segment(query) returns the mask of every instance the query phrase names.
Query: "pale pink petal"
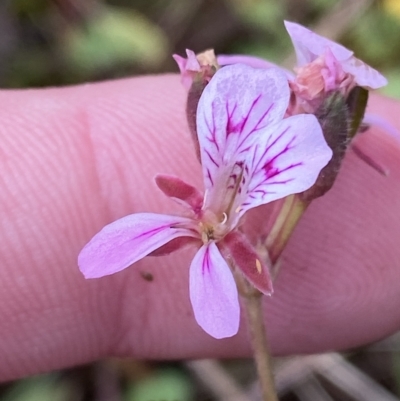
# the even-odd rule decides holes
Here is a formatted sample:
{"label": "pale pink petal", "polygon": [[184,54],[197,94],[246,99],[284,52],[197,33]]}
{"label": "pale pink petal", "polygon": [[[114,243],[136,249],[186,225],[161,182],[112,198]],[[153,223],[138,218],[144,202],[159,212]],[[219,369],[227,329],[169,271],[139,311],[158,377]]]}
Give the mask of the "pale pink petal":
{"label": "pale pink petal", "polygon": [[314,184],[321,169],[328,163],[332,156],[332,152],[325,140],[320,125],[315,116],[302,114],[290,117],[273,126],[268,127],[255,147],[254,158],[249,162],[250,182],[247,188],[247,197],[238,211],[239,216],[249,209],[295,193],[303,192]]}
{"label": "pale pink petal", "polygon": [[172,57],[175,61],[177,64],[181,74],[185,73],[186,71],[187,59],[177,54],[173,54]]}
{"label": "pale pink petal", "polygon": [[278,69],[273,68],[265,69],[257,69],[241,64],[227,66],[218,70],[204,90],[199,102],[197,113],[197,131],[200,146],[205,188],[210,189],[215,186],[222,188],[226,188],[234,166],[242,161],[247,155],[248,150],[267,126],[282,119],[289,103],[289,89],[286,76]]}
{"label": "pale pink petal", "polygon": [[376,89],[386,85],[387,81],[385,77],[376,70],[355,57],[353,52],[341,45],[335,42],[325,38],[298,24],[285,21],[285,26],[290,36],[294,46],[297,58],[297,62],[298,66],[302,66],[311,62],[320,56],[325,54],[328,48],[335,58],[339,61],[343,71],[353,76],[357,85],[371,89]]}
{"label": "pale pink petal", "polygon": [[371,89],[377,89],[386,85],[388,82],[386,78],[376,70],[365,63],[355,57],[353,57],[348,60],[342,63],[342,67],[344,71],[354,76],[355,81],[358,86],[365,87]]}
{"label": "pale pink petal", "polygon": [[274,68],[278,68],[282,70],[286,74],[288,79],[291,79],[295,76],[292,72],[276,64],[264,59],[258,57],[246,55],[218,55],[217,58],[218,64],[221,66],[236,64],[245,64],[254,68],[264,69],[273,67]]}
{"label": "pale pink petal", "polygon": [[186,50],[187,60],[186,69],[191,71],[198,72],[201,70],[201,67],[199,62],[194,51],[187,49]]}
{"label": "pale pink petal", "polygon": [[319,56],[325,53],[325,49],[329,48],[338,61],[343,61],[348,59],[353,56],[354,53],[343,46],[319,35],[304,27],[296,23],[284,21],[285,26],[291,38],[296,53],[298,66],[302,66],[315,60]]}
{"label": "pale pink petal", "polygon": [[184,236],[196,236],[190,229],[192,223],[191,219],[173,216],[148,213],[140,213],[127,216],[116,221],[106,226],[90,240],[90,242],[83,248],[78,257],[78,265],[85,278],[96,278],[115,273],[124,269],[147,255],[156,249],[177,237]]}
{"label": "pale pink petal", "polygon": [[239,328],[240,314],[240,309],[236,284],[230,269],[214,242],[212,242],[207,245],[203,245],[196,254],[190,266],[190,297],[195,317],[197,322],[207,333],[217,339],[221,338],[230,337],[236,334]]}
{"label": "pale pink petal", "polygon": [[181,81],[183,85],[187,90],[190,89],[193,79],[193,74],[200,71],[201,69],[200,65],[198,61],[194,52],[186,48],[187,59],[176,54],[172,56],[178,65],[181,75]]}

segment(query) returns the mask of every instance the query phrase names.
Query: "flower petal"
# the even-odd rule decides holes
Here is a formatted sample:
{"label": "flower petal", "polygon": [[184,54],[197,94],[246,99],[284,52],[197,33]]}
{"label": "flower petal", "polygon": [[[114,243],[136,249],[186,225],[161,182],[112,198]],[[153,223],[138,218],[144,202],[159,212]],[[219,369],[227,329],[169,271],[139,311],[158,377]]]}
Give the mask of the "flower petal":
{"label": "flower petal", "polygon": [[354,76],[355,81],[359,86],[364,87],[371,89],[377,89],[386,85],[388,82],[386,78],[376,70],[365,63],[355,57],[353,57],[348,60],[342,63],[342,67],[344,71]]}
{"label": "flower petal", "polygon": [[287,21],[284,21],[286,29],[290,36],[296,53],[298,66],[302,66],[311,62],[324,53],[328,47],[338,61],[343,61],[348,59],[353,56],[354,53],[343,46],[335,42],[321,36],[306,28],[299,24]]}
{"label": "flower petal", "polygon": [[192,220],[187,218],[165,215],[149,213],[140,213],[127,216],[116,221],[106,226],[97,234],[93,237],[87,245],[83,248],[78,257],[78,265],[85,278],[96,278],[115,273],[124,269],[173,239],[182,236],[196,236],[187,228],[192,224]]}
{"label": "flower petal", "polygon": [[202,70],[196,56],[196,55],[192,50],[186,49],[187,59],[176,54],[172,56],[178,65],[181,75],[181,81],[184,87],[188,90],[190,89],[193,79],[193,74]]}
{"label": "flower petal", "polygon": [[288,79],[291,79],[295,76],[292,72],[276,64],[264,59],[258,57],[247,55],[226,55],[222,54],[217,56],[218,65],[223,66],[235,64],[244,64],[250,66],[254,68],[264,69],[271,68],[278,68],[283,71],[286,75]]}
{"label": "flower petal", "polygon": [[267,125],[278,121],[283,117],[289,103],[289,91],[287,79],[283,72],[276,68],[264,69],[257,69],[241,64],[227,66],[217,71],[210,83],[206,86],[200,99],[197,111],[197,130],[201,153],[201,159],[206,190],[215,186],[226,188],[228,179],[232,173],[232,168],[245,157],[250,147]]}
{"label": "flower petal", "polygon": [[190,207],[195,213],[199,212],[202,206],[203,201],[203,197],[201,193],[194,187],[186,183],[178,177],[168,175],[160,174],[155,177],[156,183],[158,187],[163,193],[177,201],[178,203],[183,204]]}
{"label": "flower petal", "polygon": [[387,81],[385,77],[376,70],[369,66],[365,63],[355,57],[353,52],[341,45],[335,42],[323,37],[300,25],[292,22],[285,21],[284,24],[291,38],[296,53],[298,66],[302,66],[313,61],[318,57],[325,54],[327,49],[331,51],[335,58],[339,61],[343,71],[353,76],[357,85],[372,89],[376,89],[386,85]]}
{"label": "flower petal", "polygon": [[197,243],[198,243],[199,239],[198,238],[188,237],[180,237],[174,239],[170,241],[148,254],[148,256],[156,256],[156,257],[168,255],[176,251],[176,250],[181,249],[189,245],[193,245]]}
{"label": "flower petal", "polygon": [[269,268],[257,254],[254,248],[245,236],[241,233],[237,231],[233,231],[226,236],[220,244],[222,248],[223,254],[232,259],[234,263],[251,283],[252,283],[255,288],[267,295],[271,295],[273,291],[272,280],[270,274]]}
{"label": "flower petal", "polygon": [[239,328],[240,314],[240,309],[237,288],[231,270],[222,256],[214,242],[212,242],[207,245],[203,245],[196,254],[190,266],[190,297],[196,320],[203,330],[215,338],[221,338],[230,337],[236,334]]}
{"label": "flower petal", "polygon": [[324,138],[321,127],[314,115],[301,114],[284,119],[279,123],[267,128],[260,140],[255,146],[254,158],[249,164],[250,180],[247,190],[247,197],[238,211],[239,216],[249,209],[284,197],[291,194],[302,192],[312,186],[315,182],[321,169],[328,163],[332,156],[332,151],[327,144]]}

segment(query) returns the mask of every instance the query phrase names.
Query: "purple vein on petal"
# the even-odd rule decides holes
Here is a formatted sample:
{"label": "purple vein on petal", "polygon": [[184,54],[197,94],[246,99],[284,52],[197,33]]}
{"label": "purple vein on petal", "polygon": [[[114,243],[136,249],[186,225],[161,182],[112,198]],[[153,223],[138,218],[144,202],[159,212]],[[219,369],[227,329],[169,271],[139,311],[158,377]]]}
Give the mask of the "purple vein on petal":
{"label": "purple vein on petal", "polygon": [[[218,143],[216,137],[216,130],[215,117],[213,112],[212,115],[212,128],[210,127],[210,123],[203,111],[203,120],[204,120],[208,130],[211,135],[211,137],[210,138],[207,134],[205,137],[205,139],[206,139],[215,146],[218,152],[220,151]],[[214,101],[212,104],[212,107],[214,107]],[[200,142],[201,144],[201,139]]]}
{"label": "purple vein on petal", "polygon": [[[275,170],[272,174],[268,175],[267,179],[268,179],[268,183],[271,183],[271,181],[269,181],[269,179],[274,177],[280,174],[296,167],[302,166],[303,164],[303,162],[297,162],[299,163],[294,163],[284,168],[279,169],[275,169]],[[295,179],[293,178],[289,179],[291,180]],[[289,181],[283,181],[285,183]]]}
{"label": "purple vein on petal", "polygon": [[[296,138],[296,136],[293,136],[287,144],[283,150],[278,153],[272,158],[268,161],[268,164],[272,164],[275,161],[281,156],[288,151],[294,147],[290,146],[292,145]],[[281,136],[285,134],[286,133],[288,129],[286,129],[281,135]],[[268,152],[268,149],[267,150]],[[264,167],[265,169],[265,166]]]}
{"label": "purple vein on petal", "polygon": [[299,163],[295,163],[281,169],[275,169],[273,173],[268,175],[255,186],[248,189],[248,196],[253,199],[257,198],[253,195],[256,193],[262,194],[262,197],[276,193],[276,191],[272,191],[269,189],[257,189],[261,186],[268,185],[268,186],[277,185],[281,185],[288,184],[296,179],[292,177],[284,180],[274,181],[270,181],[270,179],[294,168],[304,164],[300,161]]}
{"label": "purple vein on petal", "polygon": [[[237,147],[239,149],[248,138],[250,135],[255,134],[253,133],[260,130],[264,127],[258,127],[259,124],[270,111],[272,108],[274,104],[271,104],[253,128],[243,137],[241,141]],[[252,105],[250,110],[254,107],[255,103],[256,102],[260,99],[260,95]],[[248,114],[246,118],[246,123],[249,115],[250,114]]]}
{"label": "purple vein on petal", "polygon": [[[238,122],[239,132],[243,132],[248,121],[251,113],[254,108],[257,104],[261,98],[261,94],[259,94],[253,101],[248,111],[245,116],[239,124]],[[247,135],[246,139],[248,137]],[[251,129],[250,131],[252,131]]]}
{"label": "purple vein on petal", "polygon": [[[256,171],[259,169],[259,165],[269,151],[271,151],[272,147],[277,144],[288,131],[291,127],[289,126],[281,132],[273,141],[271,144],[267,144],[267,145],[261,156],[258,157],[258,161],[256,165],[254,167],[254,171]],[[290,145],[292,144],[296,137],[295,135],[286,146],[285,149],[276,155],[266,163],[262,168],[264,168],[267,163],[271,163],[288,150],[290,149]],[[255,155],[256,157],[256,152],[254,152],[253,159],[254,160]]]}
{"label": "purple vein on petal", "polygon": [[263,120],[270,112],[272,108],[273,108],[275,104],[273,102],[266,110],[264,113],[260,118],[258,122],[257,122],[253,128],[253,131],[257,131],[266,127],[266,125],[260,127],[259,125]]}
{"label": "purple vein on petal", "polygon": [[151,213],[139,213],[137,214],[129,215],[106,226],[92,238],[90,242],[83,248],[79,255],[78,260],[79,267],[86,278],[94,278],[112,274],[124,269],[175,238],[184,236],[195,237],[199,235],[192,230],[193,221],[187,218],[167,215],[162,215]]}
{"label": "purple vein on petal", "polygon": [[[286,184],[294,180],[294,178],[289,178],[289,179],[278,181],[268,181],[269,186],[270,185],[281,184]],[[270,192],[269,190],[268,192]]]}
{"label": "purple vein on petal", "polygon": [[[264,170],[266,177],[267,180],[276,176],[291,169],[292,168],[297,167],[303,165],[303,162],[293,163],[288,166],[284,168],[275,168],[272,163],[277,160],[276,159],[275,157],[274,160],[269,161],[264,165],[262,169]],[[284,154],[287,150],[286,150],[282,152],[281,151],[280,155]]]}
{"label": "purple vein on petal", "polygon": [[214,186],[214,182],[211,175],[210,170],[207,168],[206,167],[207,172],[207,176],[210,181],[211,185]]}
{"label": "purple vein on petal", "polygon": [[220,166],[211,155],[209,151],[206,149],[204,149],[204,151],[209,158],[213,164],[215,164],[216,167],[219,167]]}
{"label": "purple vein on petal", "polygon": [[190,267],[189,282],[190,297],[195,317],[198,323],[207,333],[216,338],[221,338],[233,336],[237,333],[239,325],[240,308],[239,306],[237,288],[231,271],[227,263],[221,254],[215,243],[212,242],[201,247],[194,257]]}
{"label": "purple vein on petal", "polygon": [[235,112],[237,107],[237,103],[235,103],[232,109],[232,111],[229,110],[229,101],[227,101],[226,104],[227,121],[226,122],[226,137],[228,138],[230,134],[232,134],[236,132],[236,127],[232,126],[233,118]]}

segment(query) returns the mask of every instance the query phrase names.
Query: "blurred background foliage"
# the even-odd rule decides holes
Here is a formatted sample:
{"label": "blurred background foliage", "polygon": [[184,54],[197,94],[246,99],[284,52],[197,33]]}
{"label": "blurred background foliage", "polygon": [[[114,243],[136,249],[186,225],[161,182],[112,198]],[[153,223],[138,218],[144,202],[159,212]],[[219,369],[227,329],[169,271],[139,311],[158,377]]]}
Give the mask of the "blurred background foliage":
{"label": "blurred background foliage", "polygon": [[[90,0],[3,0],[0,4],[0,87],[36,87],[69,84],[148,73],[155,73],[178,70],[171,59],[171,53],[183,54],[186,47],[198,52],[208,48],[215,48],[217,53],[243,53],[256,55],[281,64],[292,51],[291,45],[282,23],[283,19],[293,20],[312,27],[323,25],[319,31],[353,49],[359,57],[387,74],[391,81],[386,92],[396,96],[400,91],[400,41],[395,39],[400,37],[400,0],[353,0],[347,1],[327,0]],[[346,8],[351,9],[351,21],[346,13]],[[339,10],[338,18],[331,17]]]}
{"label": "blurred background foliage", "polygon": [[[184,55],[186,47],[198,52],[213,47],[217,53],[240,53],[256,55],[291,68],[294,62],[291,43],[282,23],[283,19],[300,22],[354,50],[357,56],[383,72],[389,79],[389,86],[383,90],[389,95],[400,97],[400,0],[102,0],[0,0],[0,88],[39,87],[74,84],[151,73],[178,72],[171,56],[172,52]],[[250,361],[210,362],[205,365],[190,362],[156,363],[111,360],[22,380],[0,386],[0,399],[7,401],[126,401],[257,400],[251,391],[255,378]],[[358,385],[351,396],[336,379],[327,386],[327,379],[319,381],[320,372],[316,366],[311,379],[291,380],[284,376],[281,400],[361,400],[388,401],[398,399],[381,392],[382,388],[389,389],[392,394],[400,394],[400,339],[396,338],[384,346],[375,346],[354,351],[347,360],[353,364],[351,368],[335,365],[335,370],[344,372],[342,377],[356,377],[355,382],[364,376],[364,393],[357,393]]]}

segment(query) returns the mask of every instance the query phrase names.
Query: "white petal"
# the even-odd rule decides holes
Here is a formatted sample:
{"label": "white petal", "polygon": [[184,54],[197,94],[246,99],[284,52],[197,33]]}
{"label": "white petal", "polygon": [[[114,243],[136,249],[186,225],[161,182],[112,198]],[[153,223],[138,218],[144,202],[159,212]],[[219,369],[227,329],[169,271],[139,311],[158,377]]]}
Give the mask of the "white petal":
{"label": "white petal", "polygon": [[285,26],[291,38],[296,53],[298,66],[302,66],[311,62],[320,55],[324,54],[326,49],[329,48],[338,61],[343,61],[348,59],[353,56],[354,53],[343,46],[335,42],[321,36],[315,33],[309,29],[299,24],[293,23],[288,21],[284,21]]}

